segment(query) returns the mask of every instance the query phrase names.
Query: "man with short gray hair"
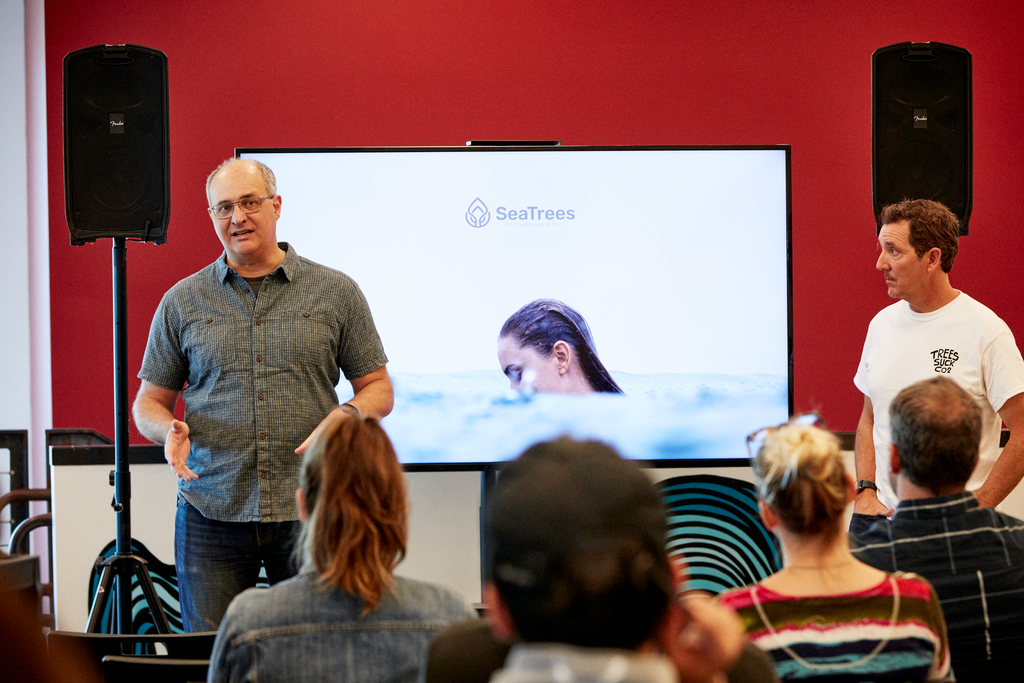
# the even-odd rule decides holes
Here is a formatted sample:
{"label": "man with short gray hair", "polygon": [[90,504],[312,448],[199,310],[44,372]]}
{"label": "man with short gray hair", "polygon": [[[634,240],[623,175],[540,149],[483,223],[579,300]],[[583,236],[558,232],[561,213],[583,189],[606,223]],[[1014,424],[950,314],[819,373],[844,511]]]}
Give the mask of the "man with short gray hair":
{"label": "man with short gray hair", "polygon": [[[208,212],[225,252],[211,265],[177,283],[165,295],[154,317],[140,374],[142,381],[132,412],[141,434],[164,447],[165,457],[179,478],[175,539],[175,559],[183,624],[187,631],[215,631],[232,597],[255,583],[262,565],[272,584],[291,576],[290,550],[298,519],[294,499],[302,453],[327,416],[338,409],[379,418],[389,414],[394,400],[385,357],[367,302],[355,282],[344,274],[300,257],[292,246],[276,238],[282,203],[272,171],[258,161],[230,159],[214,170],[207,180]],[[340,406],[335,388],[344,374],[355,396]],[[180,393],[185,406],[184,420],[176,420],[174,410]]]}
{"label": "man with short gray hair", "polygon": [[897,394],[889,406],[891,430],[890,465],[899,502],[892,518],[855,513],[851,528],[851,550],[858,559],[881,570],[915,572],[932,583],[940,599],[946,619],[953,667],[957,681],[997,680],[1002,673],[1024,665],[1024,522],[989,508],[982,508],[966,485],[977,462],[983,414],[973,397],[947,377],[937,377],[910,385]]}

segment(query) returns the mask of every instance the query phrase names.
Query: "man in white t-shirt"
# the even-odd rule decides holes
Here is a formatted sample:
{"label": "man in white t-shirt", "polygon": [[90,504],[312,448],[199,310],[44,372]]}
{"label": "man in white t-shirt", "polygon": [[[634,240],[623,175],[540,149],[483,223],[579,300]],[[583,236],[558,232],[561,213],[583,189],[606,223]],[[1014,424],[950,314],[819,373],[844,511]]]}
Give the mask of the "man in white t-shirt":
{"label": "man in white t-shirt", "polygon": [[[855,382],[866,398],[856,433],[855,453],[857,478],[856,513],[891,516],[898,501],[891,484],[888,410],[890,402],[900,390],[920,380],[945,375],[969,392],[982,407],[983,423],[979,462],[968,485],[984,508],[998,505],[1024,476],[1024,361],[1008,326],[989,309],[951,286],[948,277],[957,253],[959,228],[955,215],[942,204],[928,200],[907,200],[883,208],[880,218],[882,226],[878,239],[881,251],[876,266],[884,274],[890,297],[901,300],[878,313],[870,324]],[[1014,435],[999,454],[999,442],[1003,422]]]}

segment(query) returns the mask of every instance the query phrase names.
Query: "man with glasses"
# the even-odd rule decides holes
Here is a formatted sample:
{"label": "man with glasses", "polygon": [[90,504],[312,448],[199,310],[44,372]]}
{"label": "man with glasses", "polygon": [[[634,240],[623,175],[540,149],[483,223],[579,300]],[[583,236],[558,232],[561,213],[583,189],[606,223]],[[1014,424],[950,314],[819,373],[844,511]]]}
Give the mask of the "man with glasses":
{"label": "man with glasses", "polygon": [[[229,159],[216,168],[207,181],[209,212],[225,253],[213,264],[176,284],[164,297],[154,317],[139,378],[143,380],[132,411],[141,434],[164,446],[165,456],[179,478],[175,539],[175,559],[184,629],[191,631],[216,630],[232,597],[255,584],[262,564],[272,584],[292,575],[291,546],[298,523],[294,499],[301,456],[317,427],[335,409],[380,418],[392,411],[393,390],[386,368],[387,360],[366,301],[355,282],[343,274],[300,257],[291,245],[277,242],[276,224],[283,206],[272,171],[258,161]],[[352,387],[353,398],[340,406],[335,388],[343,372]],[[173,413],[179,394],[185,405],[185,421],[176,420]]]}
{"label": "man with glasses", "polygon": [[[949,277],[958,249],[959,224],[955,215],[939,202],[917,199],[884,207],[880,216],[879,255],[875,267],[884,274],[889,296],[901,300],[878,313],[870,324],[855,382],[866,398],[856,434],[855,456],[857,480],[856,513],[890,516],[897,502],[890,481],[888,404],[901,389],[919,380],[937,376],[949,377],[970,393],[982,408],[983,418],[980,458],[967,489],[975,490],[981,507],[995,507],[1013,490],[1024,474],[1024,361],[1008,326],[988,308],[951,286]],[[1011,430],[1012,438],[999,453],[1002,422]]]}

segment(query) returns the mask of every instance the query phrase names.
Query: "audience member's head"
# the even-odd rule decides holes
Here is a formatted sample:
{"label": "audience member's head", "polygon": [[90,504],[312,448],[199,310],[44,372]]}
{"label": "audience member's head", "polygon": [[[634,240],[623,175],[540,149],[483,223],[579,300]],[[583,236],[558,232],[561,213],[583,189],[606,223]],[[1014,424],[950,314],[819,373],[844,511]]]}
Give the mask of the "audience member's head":
{"label": "audience member's head", "polygon": [[333,585],[364,600],[367,613],[379,604],[382,594],[392,587],[391,572],[405,554],[407,535],[407,503],[403,474],[390,440],[377,421],[371,418],[363,419],[337,410],[327,420],[305,454],[300,473],[300,488],[297,494],[300,516],[305,522],[299,547],[305,568],[314,568],[325,584]]}
{"label": "audience member's head", "polygon": [[672,572],[666,550],[666,519],[656,488],[635,464],[622,459],[610,446],[597,442],[562,438],[533,446],[502,471],[486,511],[486,571],[489,614],[499,635],[515,635],[525,642],[552,642],[588,647],[635,649],[652,639],[667,612],[674,593]]}
{"label": "audience member's head", "polygon": [[898,474],[905,477],[916,486],[930,491],[936,495],[946,495],[963,491],[978,461],[982,419],[981,410],[976,401],[954,381],[945,377],[935,377],[911,385],[902,390],[892,401],[889,408],[894,464],[898,464]]}
{"label": "audience member's head", "polygon": [[932,200],[920,199],[908,199],[884,207],[880,215],[880,225],[894,224],[906,221],[909,227],[908,240],[919,259],[932,248],[938,248],[941,253],[941,270],[948,274],[953,266],[958,250],[959,224],[955,214],[943,204]]}
{"label": "audience member's head", "polygon": [[843,517],[848,502],[850,484],[836,436],[827,431],[815,426],[792,422],[766,431],[753,457],[755,484],[760,500],[772,510],[786,530],[797,535],[834,537],[840,533]]}

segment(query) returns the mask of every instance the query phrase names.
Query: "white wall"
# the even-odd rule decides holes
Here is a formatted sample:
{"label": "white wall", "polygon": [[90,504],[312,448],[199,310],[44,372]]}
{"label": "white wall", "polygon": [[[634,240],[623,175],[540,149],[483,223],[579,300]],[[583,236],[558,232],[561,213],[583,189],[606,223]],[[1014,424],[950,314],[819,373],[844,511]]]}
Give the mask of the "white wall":
{"label": "white wall", "polygon": [[[31,406],[30,450],[32,461],[32,487],[43,487],[46,478],[47,456],[45,450],[44,431],[52,427],[52,400],[50,322],[48,179],[45,54],[44,0],[24,0],[24,22],[25,30],[27,130],[28,257],[29,271],[28,308],[30,335],[29,359],[31,378],[30,402]],[[16,0],[0,0],[9,3]]]}
{"label": "white wall", "polygon": [[[24,30],[24,6],[22,0],[0,0],[0,62],[6,66],[0,70],[0,92],[2,96],[0,107],[0,146],[3,161],[0,165],[0,187],[4,188],[4,217],[0,224],[0,241],[6,254],[0,273],[0,350],[0,388],[0,429],[30,429],[29,317],[28,220],[25,47]],[[5,547],[9,540],[10,508],[2,511],[4,524],[0,537],[0,541]],[[9,471],[9,453],[5,451],[0,454],[1,470]],[[9,492],[9,478],[5,476],[0,479],[0,494]]]}
{"label": "white wall", "polygon": [[[43,0],[0,0],[0,87],[0,185],[4,192],[0,237],[4,257],[0,273],[0,369],[0,429],[28,429],[30,441],[30,486],[45,487],[46,463],[43,440],[44,430],[52,425],[51,379],[50,374],[48,232]],[[42,572],[46,580],[45,531],[33,533],[33,552],[43,555]],[[33,504],[32,513],[46,511],[43,503]]]}
{"label": "white wall", "polygon": [[[481,477],[479,472],[419,472],[406,474],[411,511],[407,557],[395,571],[400,575],[446,584],[456,589],[471,603],[481,602],[480,527]],[[87,589],[94,560],[104,545],[115,538],[117,517],[110,506],[111,488],[107,480],[111,464],[101,465],[66,465],[53,467],[55,574],[55,596],[57,627],[63,630],[83,630],[88,618]],[[166,563],[173,563],[176,478],[164,464],[132,464],[132,536],[143,543],[157,558]],[[656,469],[648,471],[653,480],[685,475],[714,474],[750,481],[753,475],[748,467],[734,468]]]}
{"label": "white wall", "polygon": [[[458,589],[470,604],[480,602],[480,474],[476,472],[427,472],[406,474],[411,510],[407,558],[398,567],[397,574],[445,584]],[[69,465],[53,467],[54,563],[55,612],[57,629],[84,631],[88,621],[87,592],[94,560],[103,547],[115,538],[117,518],[109,503],[114,490],[107,483],[111,465]],[[174,562],[174,523],[177,479],[165,464],[136,464],[131,466],[133,496],[131,517],[132,537],[141,542],[160,560],[169,564]]]}

